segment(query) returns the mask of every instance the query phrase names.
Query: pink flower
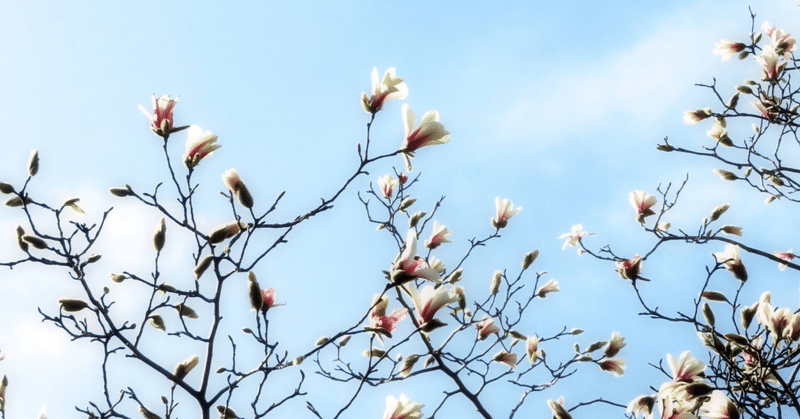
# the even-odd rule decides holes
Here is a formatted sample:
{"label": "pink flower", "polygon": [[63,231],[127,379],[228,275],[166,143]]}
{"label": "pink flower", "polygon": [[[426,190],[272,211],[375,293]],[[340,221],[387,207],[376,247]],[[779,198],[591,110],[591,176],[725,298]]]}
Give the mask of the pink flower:
{"label": "pink flower", "polygon": [[417,239],[415,230],[413,228],[408,231],[404,250],[401,254],[392,271],[392,281],[395,283],[404,283],[417,278],[423,278],[437,283],[441,282],[441,278],[437,270],[430,267],[424,259],[416,255]]}
{"label": "pink flower", "polygon": [[178,96],[173,100],[170,100],[168,95],[163,95],[157,99],[152,94],[152,106],[154,110],[152,115],[141,105],[138,106],[141,111],[146,115],[151,122],[151,129],[158,135],[166,138],[172,130],[173,124],[173,109],[177,102]]}
{"label": "pink flower", "polygon": [[214,144],[218,137],[209,131],[203,131],[199,126],[193,125],[188,128],[188,137],[186,145],[186,151],[183,157],[186,168],[194,168],[204,157],[211,155],[213,151],[218,149],[222,146]]}
{"label": "pink flower", "polygon": [[378,182],[379,187],[383,193],[386,199],[390,199],[392,195],[394,187],[398,185],[398,181],[390,174],[388,174],[382,177],[379,177]]}
{"label": "pink flower", "polygon": [[450,304],[458,301],[458,297],[454,291],[448,290],[444,285],[437,288],[431,285],[425,286],[421,292],[412,284],[405,284],[402,289],[411,297],[416,313],[416,317],[421,328],[425,329],[426,324],[431,323],[431,326],[437,324],[432,322],[438,322],[438,325],[444,325],[434,318],[438,310]]}
{"label": "pink flower", "polygon": [[723,39],[719,42],[715,43],[715,47],[716,47],[713,51],[714,54],[722,56],[722,60],[726,61],[735,55],[741,52],[746,48],[746,44],[740,42],[728,41]]}
{"label": "pink flower", "polygon": [[423,417],[423,414],[421,410],[425,405],[411,402],[404,394],[401,394],[399,399],[396,399],[392,396],[387,396],[386,401],[386,408],[383,419],[419,419]]}
{"label": "pink flower", "polygon": [[513,204],[510,200],[506,199],[500,200],[499,196],[495,199],[496,211],[496,217],[491,220],[492,226],[498,229],[505,228],[509,219],[513,217],[517,213],[521,210],[521,206],[516,209],[513,209]]}
{"label": "pink flower", "polygon": [[540,340],[538,336],[529,336],[526,341],[526,354],[530,362],[531,362],[533,365],[541,354],[541,352],[538,347],[539,342]]}
{"label": "pink flower", "polygon": [[559,292],[558,282],[552,279],[543,286],[538,290],[537,295],[540,298],[546,298],[547,293]]}
{"label": "pink flower", "polygon": [[408,89],[402,78],[397,77],[395,73],[395,68],[389,68],[385,73],[382,81],[379,82],[377,68],[375,67],[372,72],[371,76],[372,80],[371,95],[368,97],[366,93],[362,93],[362,106],[367,113],[374,114],[381,110],[385,102],[390,99],[405,99],[408,93]]}
{"label": "pink flower", "polygon": [[403,104],[402,110],[402,114],[405,125],[405,135],[401,150],[406,163],[407,169],[410,173],[412,169],[410,158],[414,157],[414,152],[418,149],[422,147],[447,143],[450,140],[449,133],[439,121],[439,115],[437,111],[428,111],[423,116],[419,126],[414,129],[415,121],[415,116],[413,112],[407,104]]}
{"label": "pink flower", "polygon": [[635,210],[637,215],[637,221],[643,224],[645,218],[656,213],[651,208],[657,203],[657,199],[654,195],[650,195],[643,191],[634,191],[629,194],[629,201]]}
{"label": "pink flower", "polygon": [[440,244],[445,243],[452,243],[448,238],[451,234],[449,230],[444,226],[439,224],[438,221],[434,221],[433,230],[431,237],[425,244],[427,248],[432,249],[437,248]]}
{"label": "pink flower", "polygon": [[653,419],[653,408],[655,404],[656,399],[656,395],[654,394],[650,396],[645,396],[643,395],[638,397],[629,403],[626,410],[626,413],[631,413],[635,416],[640,413],[644,419]]}
{"label": "pink flower", "polygon": [[635,258],[616,262],[616,270],[619,275],[624,279],[633,280],[637,279],[641,270],[641,256],[637,254]]}
{"label": "pink flower", "polygon": [[[787,262],[791,262],[791,261],[795,256],[792,250],[791,249],[787,252],[774,252],[773,255]],[[783,263],[779,263],[779,269],[783,271],[784,270],[785,270],[788,265]]]}
{"label": "pink flower", "polygon": [[598,362],[598,364],[603,371],[608,371],[612,373],[617,377],[621,377],[624,373],[624,369],[626,368],[624,359],[620,358],[613,359],[606,359]]}
{"label": "pink flower", "polygon": [[478,340],[484,340],[491,334],[499,334],[500,330],[495,324],[492,317],[485,316],[480,322],[475,325],[478,331]]}
{"label": "pink flower", "polygon": [[[391,333],[395,330],[397,323],[401,321],[407,314],[407,309],[403,308],[395,309],[391,315],[386,315],[386,310],[388,306],[389,300],[388,296],[383,296],[375,302],[373,307],[370,312],[370,326],[366,329],[377,333],[380,340],[382,340],[381,335],[385,335],[391,338]],[[377,294],[376,299],[379,297]]]}
{"label": "pink flower", "polygon": [[263,301],[262,310],[266,311],[268,309],[276,306],[275,301],[275,290],[271,288],[267,288],[262,290],[261,291]]}
{"label": "pink flower", "polygon": [[588,233],[583,230],[583,226],[580,224],[572,226],[571,232],[562,234],[558,239],[566,239],[562,248],[563,251],[567,246],[574,247],[581,243],[582,238],[586,236],[592,236],[596,234],[592,233]]}
{"label": "pink flower", "polygon": [[246,208],[252,208],[253,204],[254,204],[252,196],[244,183],[239,176],[235,169],[230,169],[222,175],[223,181],[231,192],[232,194],[236,196],[241,204]]}
{"label": "pink flower", "polygon": [[517,361],[517,353],[511,353],[507,352],[504,350],[502,350],[493,356],[493,361],[507,364],[511,369],[515,369]]}
{"label": "pink flower", "polygon": [[743,282],[747,280],[748,276],[745,267],[741,261],[739,256],[740,250],[738,245],[727,244],[724,252],[714,253],[712,254],[716,261],[725,265],[725,268],[731,272],[735,278]]}

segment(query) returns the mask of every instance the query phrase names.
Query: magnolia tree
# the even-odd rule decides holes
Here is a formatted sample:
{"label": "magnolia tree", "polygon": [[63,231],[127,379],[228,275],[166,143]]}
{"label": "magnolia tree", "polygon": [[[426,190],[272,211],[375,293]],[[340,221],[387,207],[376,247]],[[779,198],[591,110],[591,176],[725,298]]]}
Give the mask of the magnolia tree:
{"label": "magnolia tree", "polygon": [[[748,275],[747,262],[759,258],[775,261],[777,270],[800,270],[791,249],[776,249],[764,244],[764,237],[747,238],[747,220],[722,223],[730,205],[721,202],[697,225],[672,217],[687,180],[678,185],[659,186],[654,192],[636,191],[630,193],[629,200],[633,210],[632,222],[638,222],[652,241],[637,254],[619,254],[609,245],[598,248],[587,247],[583,240],[588,235],[580,224],[573,227],[564,246],[579,246],[579,252],[614,263],[619,277],[630,282],[632,300],[641,306],[642,315],[683,326],[696,333],[708,352],[701,354],[687,352],[666,355],[667,363],[651,364],[668,378],[664,383],[650,388],[656,393],[643,395],[630,402],[626,412],[647,418],[716,419],[799,417],[800,413],[800,344],[800,310],[772,305],[770,291],[764,288],[773,274]],[[662,152],[679,153],[710,159],[722,181],[740,183],[765,196],[767,205],[776,200],[797,203],[800,189],[800,139],[797,135],[800,94],[792,79],[798,72],[795,38],[765,21],[757,33],[755,16],[751,11],[752,29],[742,42],[721,40],[713,51],[725,61],[736,55],[752,73],[751,78],[736,86],[699,85],[711,91],[715,105],[684,113],[686,124],[708,123],[707,140],[699,147],[681,147],[666,140],[656,147]],[[673,280],[674,272],[648,271],[647,265],[670,257],[669,248],[678,243],[697,245],[713,250],[702,273],[681,282],[680,288],[689,287],[692,295],[675,313],[658,307],[665,301],[653,297],[646,291],[657,282]],[[745,297],[754,286],[763,295],[754,300]]]}
{"label": "magnolia tree", "polygon": [[[454,259],[441,260],[436,250],[449,245],[450,231],[436,215],[442,201],[418,203],[412,192],[421,186],[420,176],[412,174],[412,158],[424,147],[448,143],[450,135],[433,110],[418,119],[406,103],[400,108],[405,128],[402,143],[371,139],[371,127],[390,99],[405,99],[407,86],[390,68],[380,79],[376,68],[372,74],[372,90],[360,100],[368,118],[365,140],[358,145],[356,169],[326,199],[296,216],[280,220],[276,215],[283,193],[272,201],[253,195],[234,168],[222,174],[222,185],[201,185],[194,177],[224,141],[197,126],[178,125],[172,115],[178,98],[153,97],[152,110],[142,108],[163,150],[167,179],[155,185],[111,185],[110,194],[161,216],[152,235],[152,248],[124,249],[131,265],[120,264],[109,274],[94,268],[101,257],[98,240],[107,230],[111,208],[89,223],[75,220],[83,204],[76,198],[55,205],[37,198],[39,152],[33,151],[25,176],[6,174],[0,189],[7,196],[8,217],[17,217],[17,254],[5,255],[1,265],[10,268],[25,264],[45,265],[78,286],[75,292],[39,309],[43,319],[76,341],[90,342],[101,349],[99,363],[102,394],[75,407],[81,414],[97,418],[176,418],[179,404],[190,416],[231,418],[297,415],[298,410],[317,418],[380,416],[382,412],[364,413],[353,408],[354,402],[372,388],[395,382],[394,388],[425,385],[433,376],[443,387],[438,402],[424,406],[399,392],[387,398],[383,419],[447,417],[449,409],[468,407],[480,417],[511,417],[550,412],[566,418],[569,410],[595,403],[626,407],[600,397],[567,407],[561,400],[531,405],[528,396],[545,390],[585,368],[597,368],[621,377],[626,366],[619,354],[625,338],[608,329],[608,341],[583,342],[580,329],[566,325],[551,333],[531,329],[529,312],[542,300],[559,291],[558,282],[530,269],[540,252],[521,253],[521,266],[496,271],[490,279],[470,278],[470,257],[501,238],[502,229],[513,228],[513,218],[520,210],[509,199],[496,198],[496,215],[469,241],[464,254]],[[373,301],[361,301],[363,315],[349,320],[329,318],[329,333],[317,341],[296,343],[306,349],[291,355],[274,337],[273,329],[300,327],[270,319],[285,302],[259,271],[275,249],[287,243],[292,232],[314,221],[360,181],[363,192],[358,195],[369,221],[396,243],[396,258],[385,261],[383,272],[366,272],[375,279],[358,285],[375,287]],[[387,170],[373,184],[364,177],[366,169],[400,156],[405,160],[405,171]],[[518,394],[511,405],[490,403],[493,388],[506,386],[501,392]],[[329,386],[347,394],[335,408],[321,405]],[[205,225],[203,213],[224,213],[230,222],[220,226]],[[5,394],[11,380],[3,377],[0,389],[0,413],[15,400]],[[222,321],[226,313],[251,310],[248,322]],[[174,258],[166,256],[166,249],[178,242],[190,250]],[[167,147],[176,140],[187,143],[179,160]],[[119,307],[122,298],[141,297],[130,311]],[[324,386],[305,384],[309,372],[322,377]],[[228,295],[246,282],[250,295]],[[147,383],[128,378],[149,370]],[[222,198],[215,203],[201,198],[215,195],[222,188]],[[150,269],[135,268],[141,259],[151,262]],[[555,350],[560,346],[574,346],[575,351]],[[636,278],[632,262],[626,276]],[[783,178],[782,171],[772,170],[772,177]]]}

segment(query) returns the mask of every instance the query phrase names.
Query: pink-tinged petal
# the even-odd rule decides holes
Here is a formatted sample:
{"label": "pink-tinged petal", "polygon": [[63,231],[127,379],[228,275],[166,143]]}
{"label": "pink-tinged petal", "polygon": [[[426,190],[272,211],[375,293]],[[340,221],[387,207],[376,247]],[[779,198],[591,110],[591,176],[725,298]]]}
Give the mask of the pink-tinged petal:
{"label": "pink-tinged petal", "polygon": [[686,351],[682,353],[677,361],[673,358],[671,354],[667,354],[668,363],[672,373],[674,383],[683,382],[693,382],[697,380],[704,380],[700,375],[706,368],[704,363],[696,359],[692,356],[690,351]]}
{"label": "pink-tinged petal", "polygon": [[499,334],[500,330],[495,324],[493,318],[488,316],[483,318],[480,322],[475,325],[478,331],[478,340],[485,340],[489,335],[494,334]]}
{"label": "pink-tinged petal", "polygon": [[421,410],[424,405],[422,404],[412,402],[403,394],[401,394],[399,399],[396,399],[392,396],[387,396],[386,401],[386,408],[384,414],[383,419],[420,419],[424,416]]}
{"label": "pink-tinged petal", "polygon": [[186,150],[184,156],[184,162],[187,168],[193,168],[204,158],[210,155],[222,146],[215,144],[218,137],[209,131],[204,131],[198,126],[193,125],[188,128],[188,136],[186,144]]}
{"label": "pink-tinged petal", "polygon": [[502,350],[493,356],[493,361],[507,364],[511,369],[515,369],[517,361],[517,353],[511,353],[507,352],[504,350]]}
{"label": "pink-tinged petal", "polygon": [[615,262],[616,266],[616,270],[622,279],[634,280],[638,278],[641,271],[641,256],[637,254],[634,258],[622,261]]}
{"label": "pink-tinged petal", "polygon": [[603,371],[607,371],[613,373],[617,377],[621,377],[624,373],[626,366],[623,358],[616,358],[614,359],[609,359],[603,360],[598,362],[598,364]]}

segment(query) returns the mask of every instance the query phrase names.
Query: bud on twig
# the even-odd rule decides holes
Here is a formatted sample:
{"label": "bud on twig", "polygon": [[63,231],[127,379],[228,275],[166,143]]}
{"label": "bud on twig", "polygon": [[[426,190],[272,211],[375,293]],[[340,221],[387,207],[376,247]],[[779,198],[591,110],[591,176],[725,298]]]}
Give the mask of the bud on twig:
{"label": "bud on twig", "polygon": [[401,203],[398,208],[399,211],[404,212],[416,202],[416,199],[412,198],[405,198]]}
{"label": "bud on twig", "polygon": [[220,415],[220,419],[236,419],[239,417],[234,410],[229,407],[218,405],[216,408]]}
{"label": "bud on twig", "polygon": [[712,212],[710,219],[711,222],[718,220],[720,216],[726,212],[729,209],[730,205],[728,204],[724,204],[715,208]]}
{"label": "bud on twig", "polygon": [[165,332],[166,331],[165,326],[165,324],[162,317],[158,314],[150,315],[149,322],[153,327],[157,329]]}
{"label": "bud on twig", "polygon": [[713,328],[715,325],[715,316],[711,308],[707,302],[703,302],[702,312],[707,324]]}
{"label": "bud on twig", "polygon": [[29,158],[28,168],[29,176],[34,176],[38,173],[39,167],[39,161],[38,150],[33,150],[31,153],[30,160]]}
{"label": "bud on twig", "polygon": [[9,184],[4,182],[0,182],[0,193],[7,194],[13,193],[15,190],[13,186]]}
{"label": "bud on twig", "polygon": [[195,355],[191,357],[180,363],[175,367],[174,374],[178,380],[183,380],[194,367],[198,365],[199,361],[199,356]]}
{"label": "bud on twig", "polygon": [[118,197],[126,197],[132,195],[132,191],[129,185],[125,185],[127,186],[124,188],[110,188],[109,191],[112,194]]}
{"label": "bud on twig", "polygon": [[323,336],[316,340],[315,345],[315,346],[319,346],[324,345],[329,342],[329,338],[327,336]]}
{"label": "bud on twig", "polygon": [[192,308],[187,305],[183,303],[180,303],[175,306],[176,311],[178,312],[179,316],[193,319],[197,319],[199,317],[197,313]]}
{"label": "bud on twig", "polygon": [[349,341],[351,339],[351,335],[345,335],[339,340],[338,345],[340,347],[344,347]]}
{"label": "bud on twig", "polygon": [[32,235],[25,235],[21,237],[22,240],[28,243],[39,250],[48,248],[47,244],[44,240]]}
{"label": "bud on twig", "polygon": [[214,260],[214,255],[208,255],[200,260],[194,269],[195,279],[198,280],[208,268]]}
{"label": "bud on twig", "polygon": [[60,303],[61,307],[64,311],[71,312],[77,312],[82,310],[88,307],[87,303],[81,300],[77,299],[60,299],[58,302]]}
{"label": "bud on twig", "polygon": [[522,269],[525,270],[536,260],[539,254],[539,250],[538,249],[533,251],[526,254],[522,263]]}
{"label": "bud on twig", "polygon": [[262,309],[264,303],[261,290],[255,275],[252,271],[248,273],[249,287],[249,298],[251,306],[254,310],[258,311]]}
{"label": "bud on twig", "polygon": [[124,281],[127,277],[126,275],[122,274],[118,274],[110,273],[109,275],[112,281],[118,283],[120,283]]}
{"label": "bud on twig", "polygon": [[162,418],[158,415],[150,411],[150,410],[143,406],[142,405],[139,409],[140,414],[146,419],[160,419]]}
{"label": "bud on twig", "polygon": [[416,227],[419,221],[426,215],[426,211],[419,211],[410,217],[409,222],[409,226],[412,228]]}
{"label": "bud on twig", "polygon": [[25,198],[21,198],[20,196],[12,196],[4,202],[4,206],[5,205],[9,207],[19,207],[32,202],[32,200],[26,196]]}
{"label": "bud on twig", "polygon": [[154,247],[157,252],[159,252],[163,249],[165,242],[166,227],[164,217],[162,219],[159,226],[154,235],[153,240]]}
{"label": "bud on twig", "polygon": [[737,85],[736,88],[737,91],[744,94],[752,94],[753,92],[751,88],[747,86],[741,85]]}
{"label": "bud on twig", "polygon": [[494,272],[494,275],[492,281],[490,285],[490,295],[495,295],[499,291],[500,283],[501,285],[501,280],[502,272],[498,270]]}

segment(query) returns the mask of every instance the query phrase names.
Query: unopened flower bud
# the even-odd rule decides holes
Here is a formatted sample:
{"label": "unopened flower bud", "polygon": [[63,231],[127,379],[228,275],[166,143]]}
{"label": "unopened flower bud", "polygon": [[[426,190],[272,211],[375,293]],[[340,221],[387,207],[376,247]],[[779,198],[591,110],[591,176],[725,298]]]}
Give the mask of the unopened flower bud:
{"label": "unopened flower bud", "polygon": [[182,380],[194,367],[198,365],[199,361],[199,356],[195,355],[180,363],[175,367],[174,374],[178,380]]}
{"label": "unopened flower bud", "polygon": [[749,56],[750,52],[748,51],[741,51],[743,52],[739,53],[738,58],[739,60],[743,60]]}
{"label": "unopened flower bud", "polygon": [[523,260],[522,265],[522,269],[525,270],[536,260],[539,254],[539,250],[538,249],[533,251],[526,254]]}
{"label": "unopened flower bud", "polygon": [[251,334],[253,332],[252,329],[245,327],[246,328],[242,328],[242,332],[247,334]]}
{"label": "unopened flower bud", "polygon": [[162,331],[166,331],[165,326],[163,319],[160,315],[156,314],[150,316],[149,320],[149,324],[155,328]]}
{"label": "unopened flower bud", "polygon": [[772,202],[777,199],[777,196],[773,195],[771,195],[765,200],[765,204],[768,204]]}
{"label": "unopened flower bud", "polygon": [[316,340],[315,345],[316,346],[320,346],[325,344],[329,342],[329,338],[327,336],[323,336]]}
{"label": "unopened flower bud", "polygon": [[102,255],[94,254],[93,254],[86,260],[86,264],[90,264],[96,262],[101,259]]}
{"label": "unopened flower bud", "polygon": [[0,193],[7,194],[13,193],[15,190],[13,186],[9,184],[4,182],[0,182]]}
{"label": "unopened flower bud", "polygon": [[28,243],[34,247],[38,249],[44,249],[48,248],[48,246],[46,242],[42,239],[35,236],[29,235],[25,235],[21,237],[21,241],[22,240]]}
{"label": "unopened flower bud", "polygon": [[165,242],[166,227],[164,218],[162,218],[161,222],[154,235],[153,240],[154,247],[157,252],[159,252],[163,249]]}
{"label": "unopened flower bud", "polygon": [[456,283],[462,279],[463,269],[464,268],[460,268],[456,270],[450,275],[448,282],[452,284]]}
{"label": "unopened flower bud", "polygon": [[33,150],[31,153],[30,160],[29,158],[28,168],[29,176],[34,176],[38,173],[39,167],[39,161],[38,150]]}
{"label": "unopened flower bud", "polygon": [[304,356],[301,355],[297,357],[292,361],[292,364],[296,366],[302,364],[302,363],[304,360]]}
{"label": "unopened flower bud", "polygon": [[729,181],[733,181],[737,179],[737,175],[732,172],[726,170],[720,169],[713,169],[713,172],[720,176],[723,180]]}
{"label": "unopened flower bud", "polygon": [[123,282],[127,277],[127,276],[123,274],[119,274],[111,273],[109,275],[112,281],[119,283]]}
{"label": "unopened flower bud", "polygon": [[658,144],[656,147],[657,150],[660,151],[666,152],[670,152],[674,151],[674,146],[667,144]]}
{"label": "unopened flower bud", "polygon": [[435,362],[435,358],[432,356],[428,356],[425,361],[424,366],[424,368],[426,368],[433,364]]}
{"label": "unopened flower bud", "polygon": [[183,303],[179,303],[173,308],[178,312],[179,316],[194,319],[200,318],[199,317],[195,310]]}
{"label": "unopened flower bud", "polygon": [[338,341],[338,345],[339,347],[343,347],[348,343],[351,338],[351,335],[345,335]]}
{"label": "unopened flower bud", "polygon": [[161,397],[162,403],[167,404],[168,404],[168,400],[167,397],[162,395]]}
{"label": "unopened flower bud", "polygon": [[742,236],[742,227],[738,227],[729,225],[726,225],[721,228],[721,232],[728,234],[736,235],[738,236]]}
{"label": "unopened flower bud", "polygon": [[573,328],[570,333],[572,334],[570,335],[576,336],[584,332],[584,330],[577,328]]}
{"label": "unopened flower bud", "polygon": [[412,206],[416,201],[416,199],[412,198],[405,198],[401,203],[398,208],[398,210],[402,212],[406,212],[408,208]]}
{"label": "unopened flower bud", "polygon": [[727,108],[734,110],[738,104],[739,98],[739,93],[737,92],[730,98],[727,104]]}
{"label": "unopened flower bud", "polygon": [[494,274],[492,281],[490,285],[490,294],[493,295],[497,294],[498,291],[501,283],[501,279],[502,273],[500,270],[496,270]]}
{"label": "unopened flower bud", "polygon": [[714,291],[705,291],[701,293],[701,297],[702,297],[710,301],[715,301],[724,302],[728,301],[724,294],[720,292]]}
{"label": "unopened flower bud", "polygon": [[4,204],[5,205],[9,207],[19,207],[32,202],[29,197],[25,197],[24,199],[19,196],[12,196],[5,201]]}
{"label": "unopened flower bud", "polygon": [[712,222],[718,220],[720,216],[726,212],[730,207],[730,205],[728,204],[724,204],[715,208],[712,212],[710,217],[710,221]]}
{"label": "unopened flower bud", "polygon": [[160,419],[162,418],[158,415],[154,413],[145,407],[144,406],[140,406],[139,411],[142,416],[146,419]]}
{"label": "unopened flower bud", "polygon": [[409,219],[409,226],[412,228],[416,227],[419,221],[426,215],[426,211],[420,211],[412,215]]}
{"label": "unopened flower bud", "polygon": [[88,304],[82,300],[76,299],[61,299],[58,301],[63,310],[69,312],[77,312],[82,310],[88,307]]}
{"label": "unopened flower bud", "polygon": [[132,195],[132,191],[129,185],[125,185],[127,186],[124,188],[110,188],[109,191],[112,195],[119,197],[126,197]]}
{"label": "unopened flower bud", "polygon": [[703,303],[702,312],[704,317],[707,324],[713,328],[715,325],[715,316],[709,304],[705,302]]}
{"label": "unopened flower bud", "polygon": [[741,85],[737,85],[736,88],[737,91],[744,94],[752,94],[753,92],[751,88],[747,86]]}
{"label": "unopened flower bud", "polygon": [[769,179],[773,184],[779,187],[781,187],[785,185],[784,181],[778,177],[776,176],[770,176]]}
{"label": "unopened flower bud", "polygon": [[249,287],[249,297],[251,304],[251,306],[254,310],[258,311],[262,309],[264,303],[261,290],[255,275],[252,271],[248,273]]}
{"label": "unopened flower bud", "polygon": [[225,367],[219,367],[216,371],[217,374],[225,373],[226,369]]}
{"label": "unopened flower bud", "polygon": [[220,415],[220,419],[235,419],[240,418],[232,408],[220,405],[219,405],[215,407]]}
{"label": "unopened flower bud", "polygon": [[214,255],[208,255],[200,260],[194,270],[195,278],[197,281],[210,266],[214,259]]}

